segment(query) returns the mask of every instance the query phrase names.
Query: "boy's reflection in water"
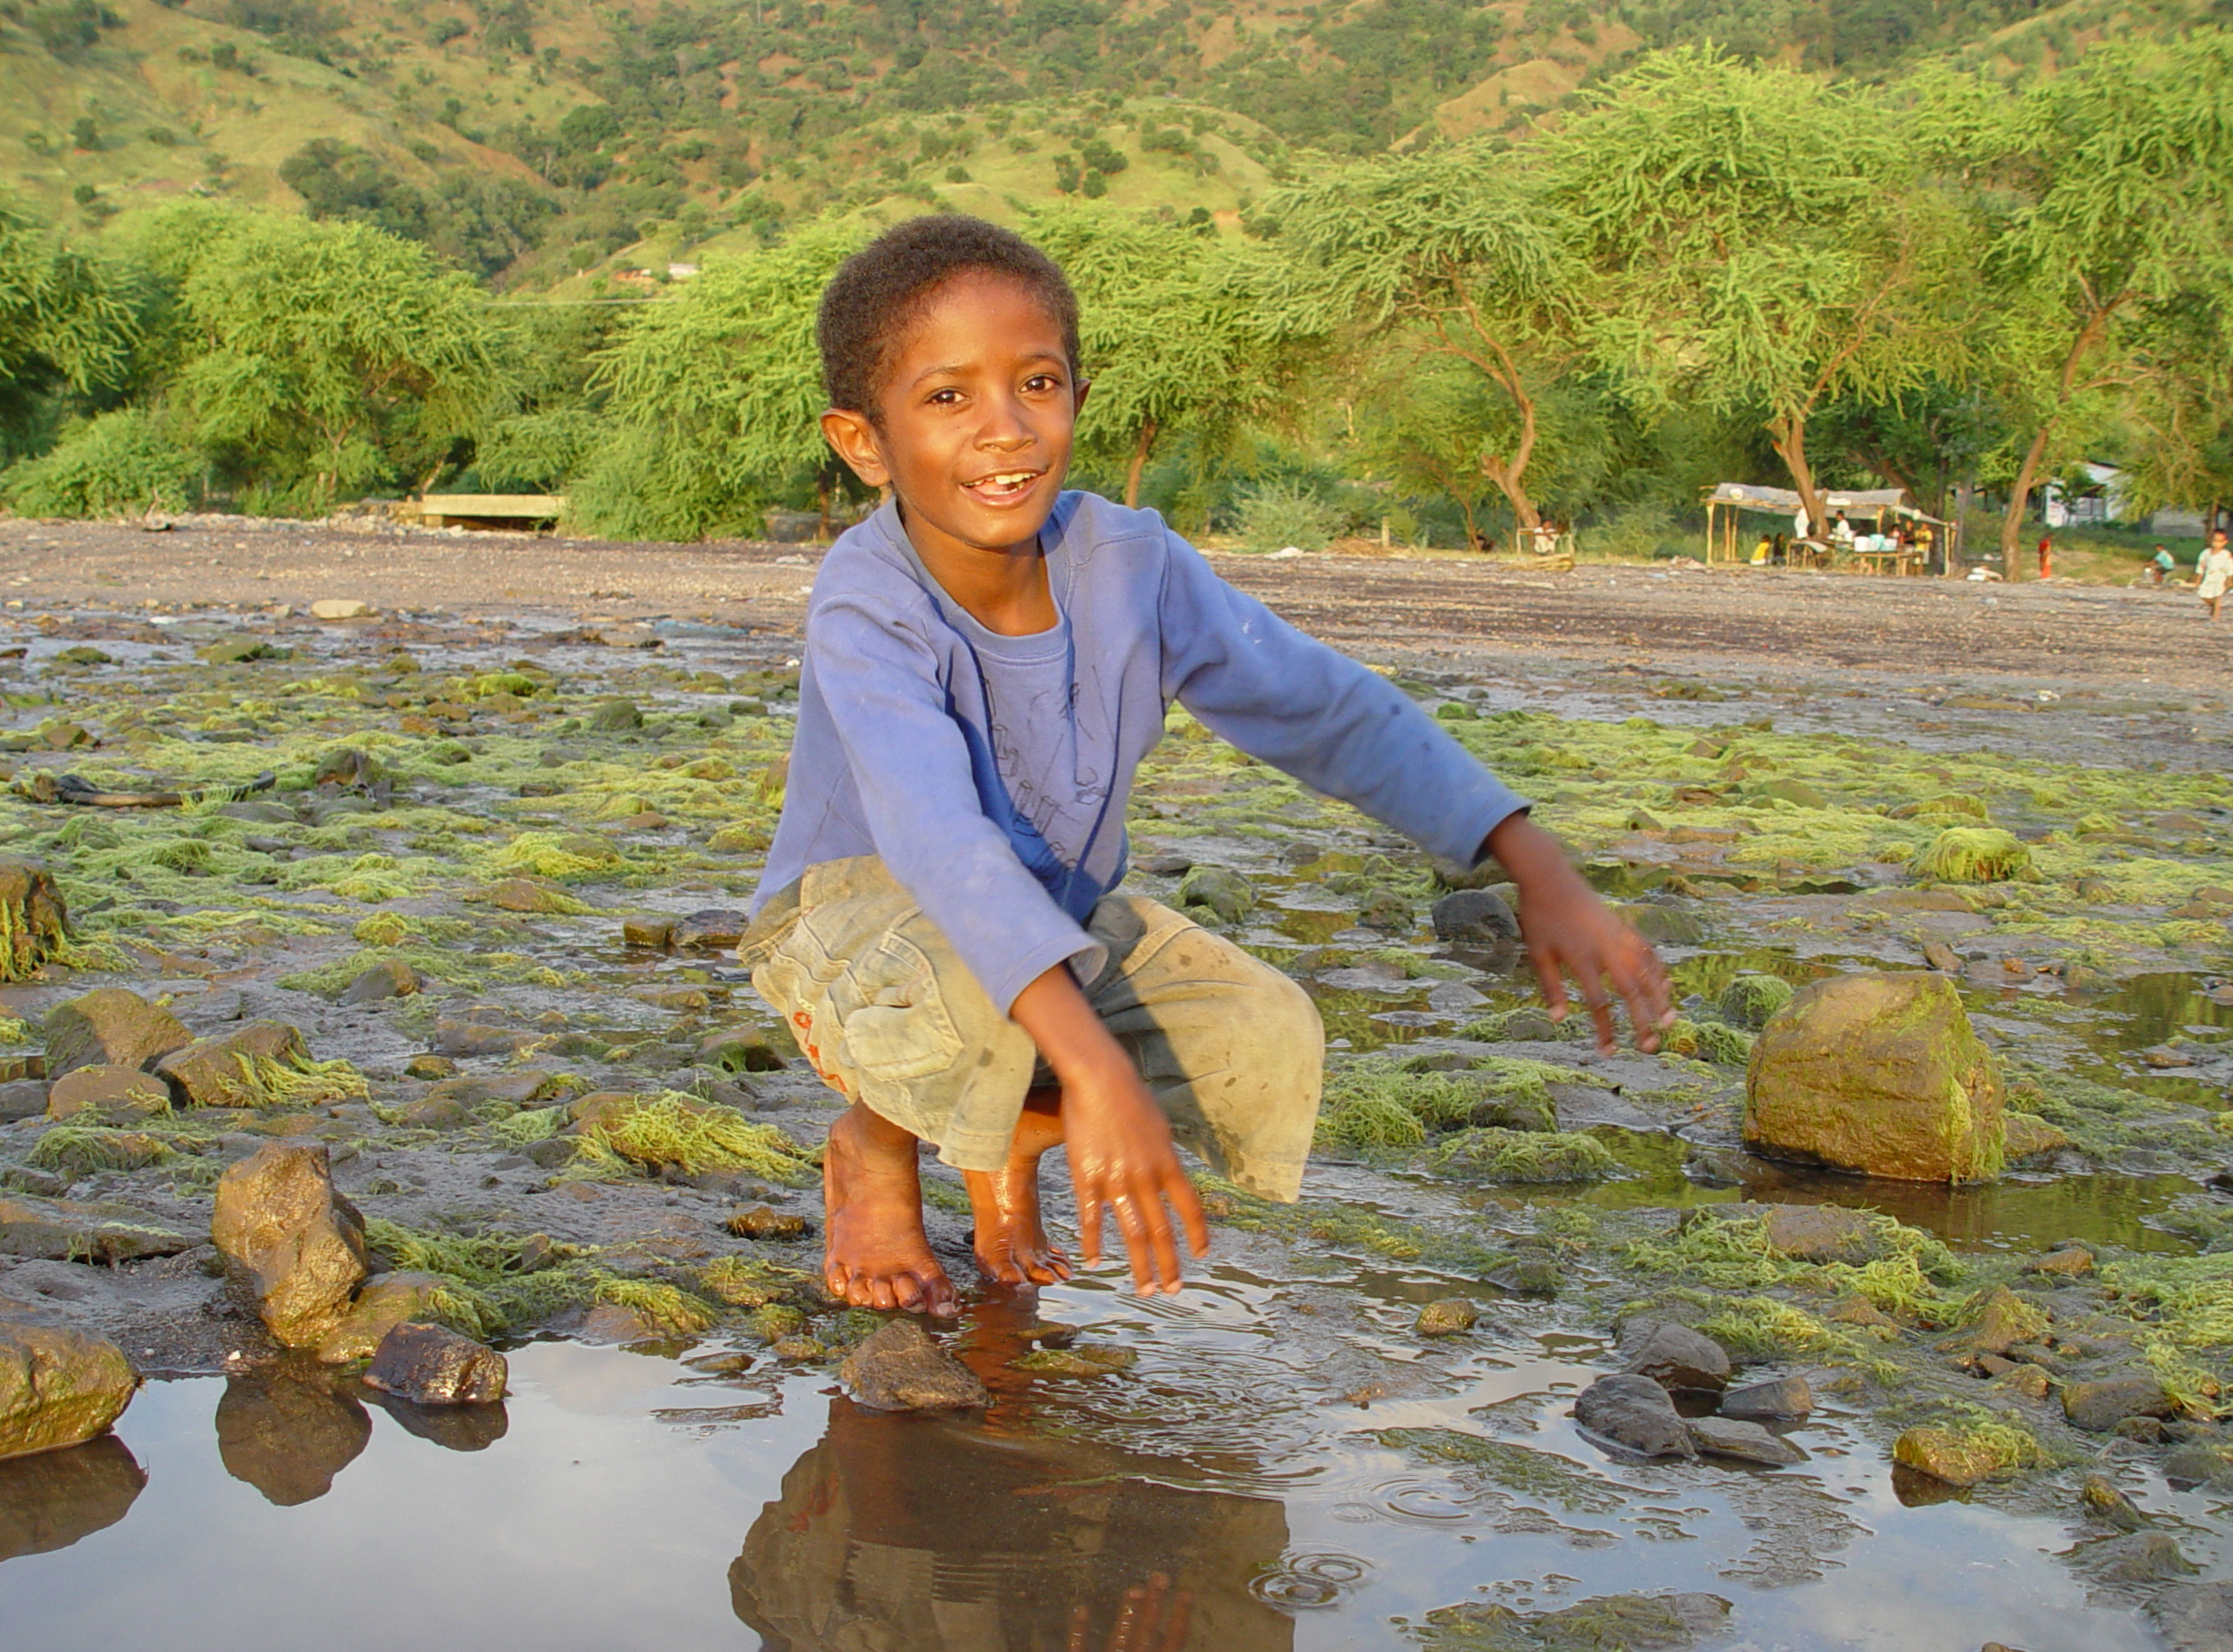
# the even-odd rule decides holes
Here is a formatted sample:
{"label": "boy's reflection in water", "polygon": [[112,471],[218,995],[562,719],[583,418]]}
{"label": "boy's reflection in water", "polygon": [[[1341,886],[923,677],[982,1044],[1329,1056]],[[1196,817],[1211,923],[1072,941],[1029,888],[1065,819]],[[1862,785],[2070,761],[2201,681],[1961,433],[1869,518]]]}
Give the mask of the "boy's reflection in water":
{"label": "boy's reflection in water", "polygon": [[981,1303],[961,1354],[996,1395],[985,1417],[896,1416],[865,1411],[841,1396],[832,1400],[826,1436],[786,1474],[779,1500],[764,1507],[730,1573],[734,1609],[773,1652],[1290,1652],[1292,1623],[1250,1593],[1249,1579],[1280,1559],[1289,1539],[1283,1505],[1275,1501],[1166,1485],[1182,1464],[1034,1432],[1030,1377],[1008,1366],[1031,1346],[1022,1333],[1033,1317],[1013,1300]]}

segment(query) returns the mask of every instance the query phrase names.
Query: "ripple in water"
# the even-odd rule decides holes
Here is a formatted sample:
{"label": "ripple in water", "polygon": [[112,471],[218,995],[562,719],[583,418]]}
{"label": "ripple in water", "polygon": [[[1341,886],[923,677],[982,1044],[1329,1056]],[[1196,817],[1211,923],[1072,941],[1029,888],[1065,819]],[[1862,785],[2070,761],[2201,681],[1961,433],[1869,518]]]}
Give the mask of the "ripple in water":
{"label": "ripple in water", "polygon": [[1474,1520],[1477,1511],[1453,1500],[1446,1485],[1417,1477],[1399,1477],[1379,1483],[1368,1489],[1363,1498],[1337,1504],[1331,1512],[1337,1517],[1354,1524],[1390,1519],[1401,1524],[1442,1526]]}
{"label": "ripple in water", "polygon": [[1367,1561],[1342,1553],[1307,1553],[1283,1556],[1275,1568],[1258,1575],[1249,1585],[1252,1594],[1267,1604],[1283,1610],[1314,1609],[1336,1606],[1364,1579],[1371,1569]]}

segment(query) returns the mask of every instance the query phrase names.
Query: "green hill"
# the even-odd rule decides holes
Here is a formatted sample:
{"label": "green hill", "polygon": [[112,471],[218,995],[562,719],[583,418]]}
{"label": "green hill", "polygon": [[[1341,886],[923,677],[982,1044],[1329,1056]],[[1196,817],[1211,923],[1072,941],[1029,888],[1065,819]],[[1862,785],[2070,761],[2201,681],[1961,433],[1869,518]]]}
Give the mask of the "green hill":
{"label": "green hill", "polygon": [[1874,77],[1927,53],[1956,52],[2014,76],[2047,71],[2105,33],[2173,29],[2212,13],[2210,0],[2036,7],[2018,0],[1687,0],[1610,5],[1579,0],[1332,0],[1282,6],[1268,0],[883,0],[593,5],[585,0],[76,0],[43,6],[0,0],[0,145],[14,190],[50,219],[96,230],[140,206],[187,192],[217,193],[371,221],[428,242],[469,269],[508,286],[635,270],[762,241],[830,207],[912,200],[999,215],[1067,191],[1230,226],[1255,192],[1310,150],[1350,154],[1526,126],[1643,50],[1712,38],[1735,51]]}

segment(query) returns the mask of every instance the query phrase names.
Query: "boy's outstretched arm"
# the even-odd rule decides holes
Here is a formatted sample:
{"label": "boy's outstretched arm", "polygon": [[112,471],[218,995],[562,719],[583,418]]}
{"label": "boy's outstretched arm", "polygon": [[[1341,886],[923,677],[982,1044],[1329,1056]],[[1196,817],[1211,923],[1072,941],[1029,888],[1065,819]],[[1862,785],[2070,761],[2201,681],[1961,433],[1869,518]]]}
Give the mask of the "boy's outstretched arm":
{"label": "boy's outstretched arm", "polygon": [[1090,1006],[1066,963],[1049,969],[1023,989],[1012,1004],[1012,1017],[1030,1034],[1061,1088],[1066,1147],[1079,1213],[1082,1249],[1088,1266],[1100,1262],[1104,1215],[1113,1215],[1127,1250],[1136,1289],[1144,1296],[1179,1290],[1182,1274],[1172,1217],[1175,1214],[1196,1257],[1207,1253],[1208,1232],[1199,1201],[1178,1160],[1167,1121],[1131,1061]]}
{"label": "boy's outstretched arm", "polygon": [[1660,1032],[1675,1020],[1666,969],[1648,941],[1605,904],[1572,867],[1557,841],[1522,811],[1508,816],[1492,830],[1481,847],[1508,872],[1520,892],[1520,918],[1524,942],[1554,1020],[1562,1019],[1569,1005],[1564,977],[1571,974],[1594,1021],[1598,1048],[1609,1056],[1616,1047],[1610,1004],[1616,994],[1624,1004],[1640,1049],[1648,1053],[1658,1049]]}

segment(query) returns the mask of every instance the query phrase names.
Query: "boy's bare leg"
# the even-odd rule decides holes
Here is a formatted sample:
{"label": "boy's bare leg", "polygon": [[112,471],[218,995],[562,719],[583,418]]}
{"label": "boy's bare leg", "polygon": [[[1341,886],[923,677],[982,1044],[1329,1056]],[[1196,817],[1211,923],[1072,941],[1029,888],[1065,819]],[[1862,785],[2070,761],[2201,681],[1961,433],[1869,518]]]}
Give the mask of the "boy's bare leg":
{"label": "boy's bare leg", "polygon": [[1070,1261],[1049,1241],[1042,1222],[1038,1175],[1040,1157],[1064,1141],[1058,1088],[1031,1090],[1020,1117],[1007,1164],[998,1172],[964,1172],[975,1225],[974,1249],[983,1272],[996,1282],[1013,1286],[1051,1284],[1071,1276]]}
{"label": "boy's bare leg", "polygon": [[831,1293],[857,1307],[916,1311],[949,1318],[958,1312],[958,1301],[951,1283],[930,1251],[923,1224],[916,1137],[857,1102],[831,1126],[825,1157],[826,1232],[825,1279]]}

